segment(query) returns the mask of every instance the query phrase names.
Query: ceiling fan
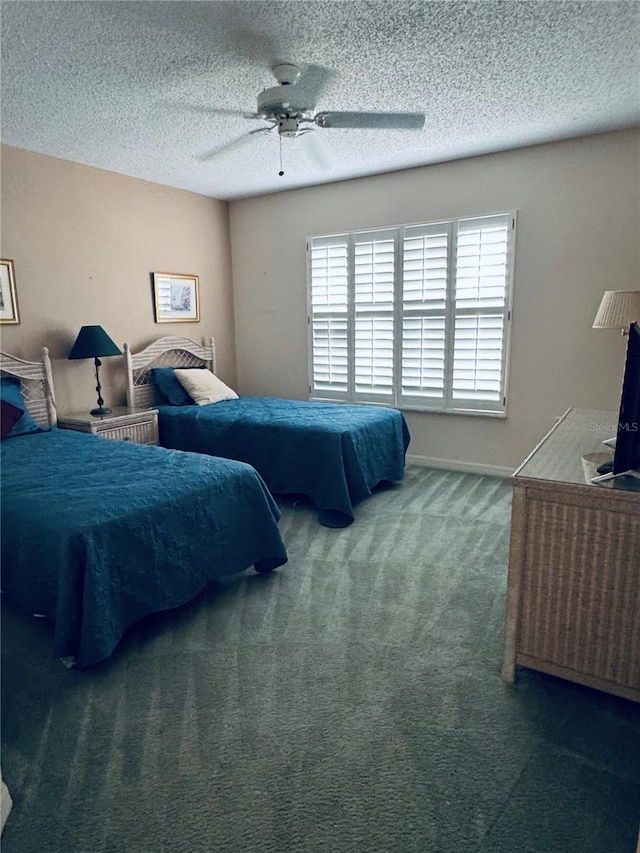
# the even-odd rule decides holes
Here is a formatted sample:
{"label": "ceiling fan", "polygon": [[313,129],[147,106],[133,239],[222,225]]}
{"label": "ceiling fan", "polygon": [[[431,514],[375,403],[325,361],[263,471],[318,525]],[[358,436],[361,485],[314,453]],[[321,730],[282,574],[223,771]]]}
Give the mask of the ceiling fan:
{"label": "ceiling fan", "polygon": [[277,132],[280,139],[298,137],[317,129],[419,130],[424,126],[425,116],[421,113],[356,112],[332,111],[315,112],[316,99],[332,72],[319,66],[309,66],[303,74],[299,67],[290,63],[279,63],[271,69],[278,85],[263,90],[258,96],[256,113],[248,114],[240,111],[211,109],[206,111],[215,114],[234,114],[255,120],[260,119],[268,122],[268,126],[253,129],[234,140],[208,152],[200,158],[206,160],[244,144],[252,135]]}

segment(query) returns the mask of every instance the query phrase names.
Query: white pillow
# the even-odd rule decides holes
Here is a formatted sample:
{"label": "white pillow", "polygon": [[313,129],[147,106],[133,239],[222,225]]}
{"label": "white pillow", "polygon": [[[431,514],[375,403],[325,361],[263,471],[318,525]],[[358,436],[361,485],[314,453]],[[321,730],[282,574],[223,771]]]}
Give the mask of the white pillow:
{"label": "white pillow", "polygon": [[198,406],[238,398],[237,393],[227,386],[209,370],[175,369],[174,374],[186,391]]}

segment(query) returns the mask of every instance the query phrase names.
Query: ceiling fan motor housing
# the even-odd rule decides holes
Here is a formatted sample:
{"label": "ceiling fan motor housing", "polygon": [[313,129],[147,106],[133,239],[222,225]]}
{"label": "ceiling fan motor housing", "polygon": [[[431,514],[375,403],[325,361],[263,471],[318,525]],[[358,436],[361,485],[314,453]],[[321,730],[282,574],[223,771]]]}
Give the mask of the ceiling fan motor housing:
{"label": "ceiling fan motor housing", "polygon": [[312,108],[296,90],[296,86],[277,86],[265,90],[258,95],[257,104],[257,114],[268,119],[274,119],[300,117],[309,112]]}
{"label": "ceiling fan motor housing", "polygon": [[294,85],[298,80],[302,70],[296,65],[289,63],[280,63],[272,68],[272,72],[278,84],[283,85]]}

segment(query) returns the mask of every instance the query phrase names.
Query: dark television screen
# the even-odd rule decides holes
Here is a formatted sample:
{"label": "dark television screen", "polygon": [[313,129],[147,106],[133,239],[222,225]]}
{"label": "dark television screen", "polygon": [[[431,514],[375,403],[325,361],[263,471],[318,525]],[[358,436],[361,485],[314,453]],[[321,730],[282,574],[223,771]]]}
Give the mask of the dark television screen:
{"label": "dark television screen", "polygon": [[640,325],[633,322],[630,326],[618,424],[615,452],[613,464],[613,475],[632,470],[640,469]]}

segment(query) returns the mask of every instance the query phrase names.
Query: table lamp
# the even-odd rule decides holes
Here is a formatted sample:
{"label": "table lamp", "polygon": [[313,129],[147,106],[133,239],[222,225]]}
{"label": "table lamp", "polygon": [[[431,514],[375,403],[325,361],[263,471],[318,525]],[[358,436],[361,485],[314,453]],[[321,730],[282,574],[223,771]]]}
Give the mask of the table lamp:
{"label": "table lamp", "polygon": [[[622,335],[628,335],[632,323],[640,321],[640,291],[605,291],[593,323],[593,328],[610,329],[620,329]],[[589,482],[598,482],[612,476],[609,470],[602,470],[609,466],[602,465],[597,469],[601,476],[591,478]],[[617,444],[617,435],[602,441],[605,445],[613,449]],[[614,468],[612,462],[610,467]]]}
{"label": "table lamp", "polygon": [[82,326],[76,340],[67,359],[75,359],[94,358],[95,367],[97,399],[98,407],[90,411],[91,415],[98,416],[110,414],[112,410],[104,405],[104,401],[101,395],[101,386],[99,376],[99,369],[101,365],[100,357],[113,356],[123,354],[119,348],[99,325]]}
{"label": "table lamp", "polygon": [[631,323],[640,321],[640,290],[635,291],[606,291],[603,296],[593,324],[593,328],[613,328],[620,329],[623,335],[628,334]]}

